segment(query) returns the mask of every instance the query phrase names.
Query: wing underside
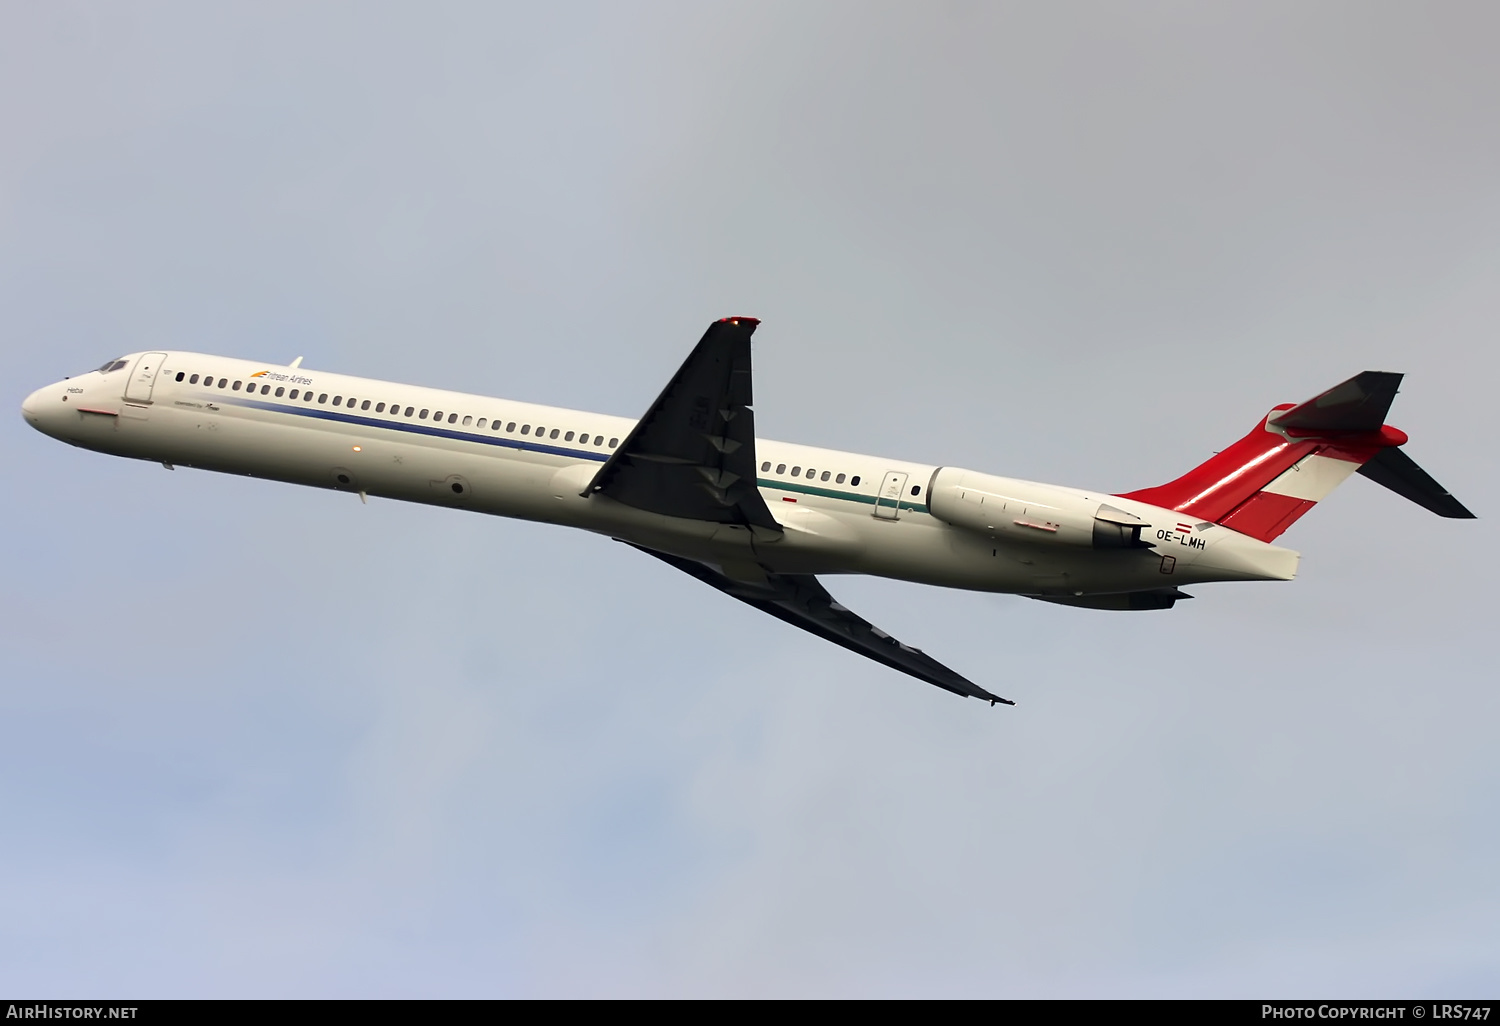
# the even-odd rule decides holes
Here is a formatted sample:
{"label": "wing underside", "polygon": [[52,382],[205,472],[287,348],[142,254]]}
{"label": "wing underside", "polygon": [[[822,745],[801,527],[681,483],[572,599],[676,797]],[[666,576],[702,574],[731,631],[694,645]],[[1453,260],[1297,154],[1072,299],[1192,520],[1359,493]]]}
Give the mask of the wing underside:
{"label": "wing underside", "polygon": [[829,641],[923,681],[956,694],[993,703],[1015,704],[982,688],[915,648],[905,645],[838,603],[814,576],[768,574],[764,584],[736,581],[701,562],[635,546],[713,587],[753,607]]}

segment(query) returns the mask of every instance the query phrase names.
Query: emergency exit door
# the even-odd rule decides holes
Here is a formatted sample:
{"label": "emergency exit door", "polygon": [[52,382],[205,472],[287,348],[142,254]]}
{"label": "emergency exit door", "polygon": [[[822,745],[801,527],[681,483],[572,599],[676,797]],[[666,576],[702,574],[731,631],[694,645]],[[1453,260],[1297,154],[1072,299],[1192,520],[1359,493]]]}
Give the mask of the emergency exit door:
{"label": "emergency exit door", "polygon": [[906,472],[886,472],[877,496],[873,515],[878,518],[894,520],[898,519],[900,498],[904,492],[908,476]]}

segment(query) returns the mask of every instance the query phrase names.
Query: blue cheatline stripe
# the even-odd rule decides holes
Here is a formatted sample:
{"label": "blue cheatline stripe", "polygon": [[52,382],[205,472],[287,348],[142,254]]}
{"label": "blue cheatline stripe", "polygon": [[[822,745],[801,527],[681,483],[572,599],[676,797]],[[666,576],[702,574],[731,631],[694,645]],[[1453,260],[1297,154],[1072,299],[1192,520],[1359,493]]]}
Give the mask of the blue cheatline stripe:
{"label": "blue cheatline stripe", "polygon": [[441,428],[429,424],[382,420],[321,409],[265,402],[237,397],[217,397],[213,398],[228,404],[379,429],[386,429],[449,439],[603,462],[608,459],[609,452],[568,448],[523,441],[514,437],[496,436]]}
{"label": "blue cheatline stripe", "polygon": [[[238,396],[215,396],[209,401],[372,428],[391,430],[561,456],[605,462],[611,453],[526,442],[514,437],[499,436],[454,430],[422,423],[378,419],[316,408],[254,400]],[[757,485],[762,487],[872,505],[876,505],[877,497],[774,479],[758,478]],[[898,509],[928,514],[927,504],[903,501],[898,503]]]}

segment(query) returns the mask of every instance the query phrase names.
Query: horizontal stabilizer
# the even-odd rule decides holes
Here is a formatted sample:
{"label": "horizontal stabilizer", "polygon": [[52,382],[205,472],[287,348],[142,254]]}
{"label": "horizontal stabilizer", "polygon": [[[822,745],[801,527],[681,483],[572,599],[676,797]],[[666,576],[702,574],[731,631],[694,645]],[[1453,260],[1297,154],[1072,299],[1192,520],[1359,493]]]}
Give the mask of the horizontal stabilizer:
{"label": "horizontal stabilizer", "polygon": [[1473,514],[1399,448],[1384,448],[1359,468],[1358,472],[1403,497],[1443,517],[1450,518],[1476,518]]}
{"label": "horizontal stabilizer", "polygon": [[1357,432],[1380,431],[1403,377],[1401,373],[1366,371],[1273,418],[1276,427],[1304,432]]}
{"label": "horizontal stabilizer", "polygon": [[1027,596],[1042,601],[1083,608],[1120,611],[1135,611],[1171,609],[1177,601],[1194,597],[1173,587],[1125,593],[1075,596]]}

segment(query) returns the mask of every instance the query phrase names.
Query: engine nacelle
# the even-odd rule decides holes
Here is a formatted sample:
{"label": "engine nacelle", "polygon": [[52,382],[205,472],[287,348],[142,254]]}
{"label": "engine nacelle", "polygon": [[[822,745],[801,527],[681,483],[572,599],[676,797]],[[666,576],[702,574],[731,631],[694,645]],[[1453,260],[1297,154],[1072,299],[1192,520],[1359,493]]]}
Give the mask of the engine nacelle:
{"label": "engine nacelle", "polygon": [[945,466],[934,475],[929,491],[928,504],[931,514],[949,524],[995,537],[1040,544],[1058,544],[1103,549],[1150,547],[1140,539],[1143,528],[1151,526],[1137,517],[1070,488],[1006,478]]}

